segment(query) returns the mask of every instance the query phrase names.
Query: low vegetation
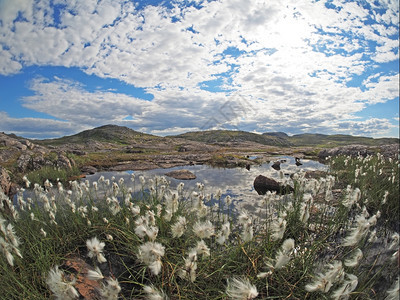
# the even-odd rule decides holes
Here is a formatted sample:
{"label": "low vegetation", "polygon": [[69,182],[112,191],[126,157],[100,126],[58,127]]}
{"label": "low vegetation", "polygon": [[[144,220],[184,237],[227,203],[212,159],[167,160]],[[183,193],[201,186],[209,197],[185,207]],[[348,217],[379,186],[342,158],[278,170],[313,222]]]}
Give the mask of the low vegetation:
{"label": "low vegetation", "polygon": [[183,183],[172,189],[164,177],[147,178],[131,176],[130,183],[118,178],[106,179],[102,177],[96,182],[73,181],[68,189],[60,182],[53,184],[47,180],[44,185],[31,184],[29,178],[24,177],[27,190],[20,189],[14,204],[1,192],[0,212],[0,288],[3,299],[75,299],[93,289],[101,299],[348,299],[398,299],[399,235],[398,231],[399,191],[399,161],[389,160],[381,156],[370,156],[363,158],[340,157],[330,160],[331,172],[321,179],[308,179],[302,171],[291,178],[282,177],[282,181],[293,186],[295,191],[288,195],[267,194],[259,197],[252,211],[247,211],[240,205],[241,201],[219,191],[207,195],[203,183],[198,183],[195,190],[186,190]]}
{"label": "low vegetation", "polygon": [[81,173],[78,167],[66,168],[57,168],[53,166],[45,166],[40,169],[30,172],[26,176],[30,182],[38,184],[43,184],[47,179],[51,182],[62,182],[67,183],[71,178],[78,177]]}

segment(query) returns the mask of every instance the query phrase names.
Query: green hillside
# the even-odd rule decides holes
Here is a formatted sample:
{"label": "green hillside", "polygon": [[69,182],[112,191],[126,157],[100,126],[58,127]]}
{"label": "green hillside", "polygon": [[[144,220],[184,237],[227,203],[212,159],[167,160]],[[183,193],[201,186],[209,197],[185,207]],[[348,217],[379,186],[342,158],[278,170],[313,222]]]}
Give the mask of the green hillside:
{"label": "green hillside", "polygon": [[77,144],[84,143],[90,140],[94,141],[111,143],[127,145],[134,142],[141,142],[155,140],[161,138],[156,136],[148,134],[138,132],[126,127],[114,125],[106,125],[92,129],[83,131],[77,134],[60,138],[43,140],[34,142],[44,145],[52,145],[73,144]]}
{"label": "green hillside", "polygon": [[[263,145],[287,147],[296,146],[327,147],[333,147],[354,144],[359,144],[371,146],[377,146],[387,144],[399,143],[399,139],[391,138],[382,138],[376,139],[368,137],[364,137],[345,135],[303,134],[290,136],[283,132],[268,132],[260,134],[242,131],[216,130],[189,132],[183,134],[166,137],[169,138],[177,138],[209,144],[232,144],[250,142],[258,143]],[[166,138],[138,132],[126,127],[114,125],[106,125],[92,129],[83,131],[77,134],[55,139],[39,140],[35,140],[35,143],[46,145],[83,144],[90,141],[127,145],[134,143],[150,143],[155,145],[160,141]]]}

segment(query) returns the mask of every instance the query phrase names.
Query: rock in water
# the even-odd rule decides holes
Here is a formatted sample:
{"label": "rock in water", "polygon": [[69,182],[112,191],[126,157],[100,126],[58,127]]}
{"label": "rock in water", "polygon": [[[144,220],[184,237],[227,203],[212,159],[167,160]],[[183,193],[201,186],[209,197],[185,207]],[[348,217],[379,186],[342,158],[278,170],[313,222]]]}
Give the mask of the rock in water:
{"label": "rock in water", "polygon": [[271,167],[278,171],[281,169],[280,166],[281,162],[279,161],[277,161],[273,163]]}
{"label": "rock in water", "polygon": [[194,174],[188,170],[184,169],[180,170],[176,170],[166,173],[165,175],[176,179],[185,180],[191,180],[196,179],[196,178],[195,174]]}
{"label": "rock in water", "polygon": [[255,179],[253,184],[255,189],[259,195],[265,195],[268,191],[272,192],[276,192],[280,194],[284,194],[295,191],[294,190],[290,185],[284,186],[280,185],[278,182],[273,179],[266,177],[262,175],[258,175]]}
{"label": "rock in water", "polygon": [[295,162],[296,166],[300,166],[303,164],[300,162],[300,158],[296,157],[295,158]]}

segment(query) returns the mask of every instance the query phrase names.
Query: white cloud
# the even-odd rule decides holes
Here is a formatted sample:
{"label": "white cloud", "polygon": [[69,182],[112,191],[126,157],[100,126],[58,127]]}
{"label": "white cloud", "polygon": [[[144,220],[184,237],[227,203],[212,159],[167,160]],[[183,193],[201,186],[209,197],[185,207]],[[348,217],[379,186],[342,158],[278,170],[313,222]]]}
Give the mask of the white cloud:
{"label": "white cloud", "polygon": [[387,119],[372,118],[367,120],[361,121],[362,120],[354,121],[340,121],[336,123],[337,128],[338,132],[341,132],[347,134],[367,136],[384,136],[384,134],[389,132],[392,129],[398,127],[394,125]]}
{"label": "white cloud", "polygon": [[58,137],[66,135],[70,135],[89,128],[76,123],[61,121],[52,119],[34,118],[15,118],[11,117],[5,112],[0,112],[0,127],[2,131],[7,132],[11,132],[19,136],[22,136],[28,138],[36,138],[40,139],[45,138],[51,138]]}
{"label": "white cloud", "polygon": [[80,124],[83,126],[96,126],[106,123],[119,121],[129,116],[136,117],[141,115],[147,111],[151,110],[155,107],[155,103],[122,94],[101,91],[93,92],[93,93],[86,91],[82,85],[74,81],[55,78],[51,81],[44,78],[38,78],[32,81],[31,88],[35,93],[35,95],[22,98],[23,106],[33,110],[48,114],[58,119]]}
{"label": "white cloud", "polygon": [[[54,18],[54,12],[46,1],[0,1],[0,74],[6,75],[16,73],[24,67],[34,65],[75,66],[90,74],[105,78],[115,78],[144,89],[155,96],[151,102],[121,94],[103,91],[89,92],[76,82],[57,79],[36,79],[31,86],[36,95],[22,99],[24,106],[53,116],[58,119],[85,127],[113,122],[143,129],[148,132],[175,132],[212,125],[216,127],[238,127],[260,131],[270,128],[285,128],[292,131],[327,130],[332,123],[351,119],[368,104],[383,102],[398,97],[398,77],[378,70],[369,77],[379,63],[392,62],[398,58],[398,40],[392,38],[398,34],[398,1],[381,1],[379,8],[371,2],[372,10],[357,2],[331,1],[338,9],[327,8],[322,0],[317,2],[291,0],[284,5],[277,1],[238,0],[202,2],[202,7],[185,6],[177,1],[169,8],[161,6],[148,6],[139,12],[131,1],[118,0],[90,1],[52,1],[63,6],[58,24]],[[229,92],[212,93],[199,88],[204,82],[220,78],[225,87],[243,96],[256,113],[247,113],[240,117],[225,118],[220,109],[228,102],[240,106],[239,99],[233,100]],[[359,76],[364,77],[364,87],[349,87],[348,83]],[[223,53],[229,46],[242,52],[230,56]],[[345,123],[353,129],[355,124],[346,122],[334,128],[341,129]],[[123,120],[131,115],[133,120]],[[382,6],[387,11],[382,14]],[[358,128],[368,130],[368,126]]]}
{"label": "white cloud", "polygon": [[3,22],[2,26],[7,26],[7,24],[11,24],[14,20],[16,20],[19,14],[24,18],[28,20],[32,19],[32,15],[33,0],[15,0],[11,1],[5,0],[0,0],[0,20]]}

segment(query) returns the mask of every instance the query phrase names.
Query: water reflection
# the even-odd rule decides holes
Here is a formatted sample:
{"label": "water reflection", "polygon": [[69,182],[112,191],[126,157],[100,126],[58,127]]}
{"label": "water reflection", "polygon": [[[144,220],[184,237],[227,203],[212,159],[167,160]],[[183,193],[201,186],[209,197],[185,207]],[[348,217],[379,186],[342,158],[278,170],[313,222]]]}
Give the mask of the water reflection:
{"label": "water reflection", "polygon": [[136,177],[136,189],[140,188],[140,183],[138,183],[138,176],[142,175],[147,179],[157,176],[163,176],[167,173],[173,170],[186,169],[195,174],[197,178],[194,180],[180,180],[169,177],[165,177],[169,180],[171,189],[175,189],[180,182],[184,182],[185,190],[189,192],[197,189],[195,184],[199,182],[205,184],[204,193],[215,194],[220,189],[223,194],[223,199],[227,194],[233,198],[235,203],[250,204],[263,196],[258,195],[253,186],[254,179],[260,174],[281,181],[281,172],[287,177],[291,174],[301,171],[323,170],[327,170],[328,167],[316,161],[304,159],[301,160],[302,166],[296,166],[295,158],[290,156],[280,156],[275,160],[286,161],[281,163],[281,171],[274,170],[271,166],[274,162],[266,163],[259,165],[252,165],[250,169],[242,168],[233,168],[229,169],[221,168],[215,168],[205,165],[183,166],[165,169],[157,169],[145,171],[107,172],[99,172],[92,175],[88,175],[86,179],[92,182],[98,180],[101,175],[106,179],[110,179],[114,176],[118,180],[123,177],[125,184],[129,187],[133,186],[130,179],[132,172]]}

